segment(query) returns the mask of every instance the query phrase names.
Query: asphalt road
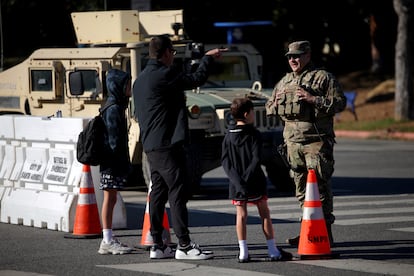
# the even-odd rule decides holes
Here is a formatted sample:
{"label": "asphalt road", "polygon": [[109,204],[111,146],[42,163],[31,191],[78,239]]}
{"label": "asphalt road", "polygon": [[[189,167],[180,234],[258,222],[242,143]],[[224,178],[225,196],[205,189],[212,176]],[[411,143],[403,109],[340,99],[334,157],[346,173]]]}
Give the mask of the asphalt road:
{"label": "asphalt road", "polygon": [[[0,223],[0,275],[177,275],[355,275],[412,275],[414,268],[414,142],[395,141],[339,139],[335,150],[336,166],[333,182],[336,221],[333,227],[335,244],[332,248],[332,258],[312,260],[297,260],[286,262],[265,262],[266,248],[257,211],[249,207],[248,232],[249,251],[252,257],[252,263],[240,264],[235,260],[238,250],[234,224],[234,208],[227,198],[226,177],[220,168],[204,175],[202,192],[189,202],[191,237],[202,246],[215,252],[215,259],[204,261],[150,260],[148,251],[141,245],[142,226],[147,196],[146,191],[123,191],[122,196],[125,203],[129,228],[114,230],[119,239],[136,249],[132,254],[117,256],[97,254],[100,239],[77,239],[65,238],[65,233],[25,226]],[[285,239],[300,232],[301,225],[297,219],[301,214],[296,200],[292,195],[279,193],[269,185],[270,196],[269,202],[276,234],[276,243],[299,258],[297,250],[286,243]],[[170,233],[172,241],[176,241],[172,228]]]}

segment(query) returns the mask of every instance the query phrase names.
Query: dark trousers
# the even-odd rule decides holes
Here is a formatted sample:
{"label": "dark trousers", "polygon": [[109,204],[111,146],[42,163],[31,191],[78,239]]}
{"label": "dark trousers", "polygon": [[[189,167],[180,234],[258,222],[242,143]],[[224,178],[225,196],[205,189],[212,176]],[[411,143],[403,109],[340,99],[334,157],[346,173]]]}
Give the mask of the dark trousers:
{"label": "dark trousers", "polygon": [[187,203],[190,195],[188,186],[186,180],[186,155],[183,146],[177,146],[167,149],[152,151],[146,153],[149,162],[151,174],[151,179],[152,183],[149,198],[149,210],[151,227],[150,231],[155,244],[163,244],[162,237],[165,206],[168,200],[170,207],[172,226],[177,237],[180,245],[187,245],[190,241],[188,226],[188,216]]}

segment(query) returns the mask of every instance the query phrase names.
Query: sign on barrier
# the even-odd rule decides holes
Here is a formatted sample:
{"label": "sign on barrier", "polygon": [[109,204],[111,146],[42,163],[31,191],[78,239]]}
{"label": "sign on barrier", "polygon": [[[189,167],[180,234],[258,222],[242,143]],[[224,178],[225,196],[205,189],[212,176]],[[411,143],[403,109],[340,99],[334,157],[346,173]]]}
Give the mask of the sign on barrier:
{"label": "sign on barrier", "polygon": [[68,150],[54,149],[49,149],[49,159],[44,179],[44,182],[54,184],[65,185],[67,184],[67,180],[72,162],[72,152]]}
{"label": "sign on barrier", "polygon": [[[26,182],[25,187],[30,187],[28,186],[31,182],[36,183],[42,183],[43,176],[46,169],[47,162],[48,158],[48,154],[47,149],[43,148],[39,148],[27,147],[26,150],[26,159],[23,166],[23,169],[20,176],[20,180]],[[35,187],[37,186],[29,186],[31,187]],[[42,187],[45,188],[47,187]]]}

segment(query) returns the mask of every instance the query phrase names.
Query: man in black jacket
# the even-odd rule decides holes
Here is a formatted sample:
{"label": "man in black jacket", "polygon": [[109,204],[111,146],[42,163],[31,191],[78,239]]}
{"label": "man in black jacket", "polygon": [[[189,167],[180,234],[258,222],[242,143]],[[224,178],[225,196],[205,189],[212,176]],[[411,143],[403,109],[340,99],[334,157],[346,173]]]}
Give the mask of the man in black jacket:
{"label": "man in black jacket", "polygon": [[[133,86],[133,93],[136,117],[140,127],[140,133],[144,151],[149,161],[152,185],[149,197],[149,209],[151,226],[150,230],[154,243],[150,251],[150,259],[156,259],[171,258],[175,256],[176,259],[192,259],[196,260],[209,259],[214,256],[212,251],[202,251],[197,244],[191,241],[188,226],[188,212],[186,204],[189,198],[189,189],[186,185],[186,159],[184,147],[188,141],[188,123],[185,94],[184,90],[192,89],[205,83],[208,77],[210,68],[215,58],[219,58],[225,49],[214,49],[206,52],[195,72],[187,73],[173,66],[174,56],[176,52],[169,37],[165,35],[160,35],[152,38],[149,44],[149,60],[144,70],[140,73]],[[163,244],[162,235],[165,204],[169,201],[173,229],[178,239],[178,246],[175,252],[167,245]]]}

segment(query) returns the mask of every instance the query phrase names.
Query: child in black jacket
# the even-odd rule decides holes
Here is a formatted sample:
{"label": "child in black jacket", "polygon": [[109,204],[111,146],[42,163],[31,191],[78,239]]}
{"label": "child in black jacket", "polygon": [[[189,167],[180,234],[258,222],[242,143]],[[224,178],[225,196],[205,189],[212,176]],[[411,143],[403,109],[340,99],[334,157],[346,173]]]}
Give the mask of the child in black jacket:
{"label": "child in black jacket", "polygon": [[246,98],[235,98],[231,105],[231,113],[236,123],[235,127],[229,130],[224,139],[222,146],[222,165],[226,174],[229,178],[229,198],[232,199],[232,204],[236,206],[236,230],[240,251],[238,257],[238,261],[242,263],[250,261],[250,257],[248,253],[246,224],[248,215],[247,208],[247,204],[256,205],[262,221],[262,227],[267,243],[269,260],[274,261],[291,258],[291,254],[277,247],[274,238],[274,231],[267,201],[267,184],[266,177],[262,169],[260,160],[262,143],[260,132],[254,127],[255,115],[252,101]]}

